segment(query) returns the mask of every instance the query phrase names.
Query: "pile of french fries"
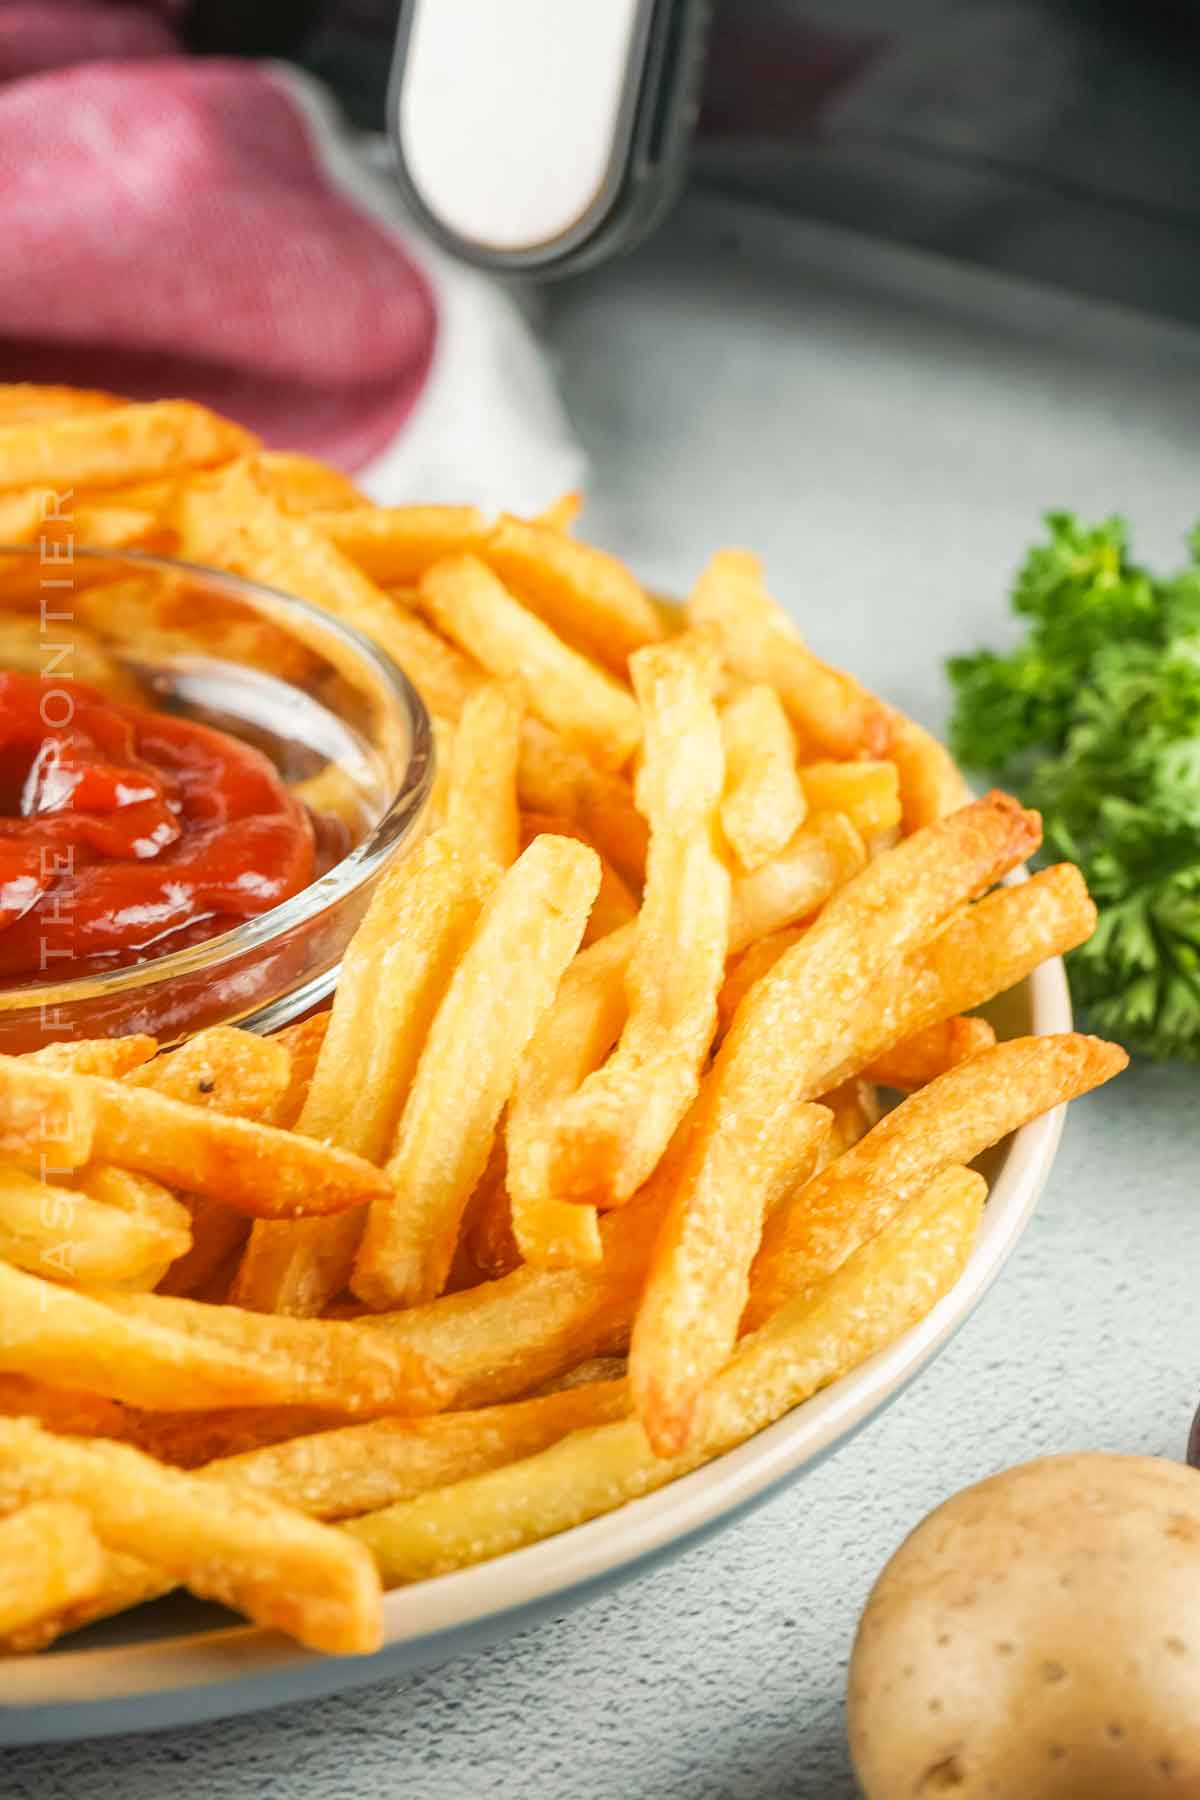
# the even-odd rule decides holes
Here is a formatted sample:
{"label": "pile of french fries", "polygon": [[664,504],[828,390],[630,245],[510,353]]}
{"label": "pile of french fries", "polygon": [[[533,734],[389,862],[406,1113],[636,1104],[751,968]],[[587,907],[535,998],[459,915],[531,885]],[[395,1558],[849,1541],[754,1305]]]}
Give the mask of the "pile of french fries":
{"label": "pile of french fries", "polygon": [[[440,769],[426,836],[384,878],[346,957],[332,1008],[265,1039],[226,1025],[165,1049],[146,1037],[60,1043],[0,1062],[0,1638],[12,1653],[181,1585],[328,1653],[370,1652],[381,1642],[381,1591],[493,1557],[608,1511],[734,1446],[891,1342],[949,1291],[968,1258],[987,1190],[972,1161],[1032,1117],[1108,1080],[1126,1061],[1118,1048],[1077,1034],[1000,1042],[976,1009],[1091,932],[1095,912],[1074,866],[998,886],[1039,844],[1039,819],[1000,793],[972,801],[941,746],[808,648],[744,551],[713,556],[681,613],[669,618],[621,564],[573,536],[573,497],[540,518],[488,520],[471,507],[374,508],[342,476],[303,457],[263,451],[242,429],[185,402],[135,405],[67,389],[0,389],[0,542],[30,543],[66,532],[45,492],[73,494],[69,530],[83,543],[169,552],[299,594],[372,637],[414,680],[435,720]],[[134,577],[92,576],[79,592],[80,676],[120,695],[127,676],[104,649],[105,613],[132,609],[148,638],[170,633]],[[30,658],[30,643],[0,635],[0,658]]]}

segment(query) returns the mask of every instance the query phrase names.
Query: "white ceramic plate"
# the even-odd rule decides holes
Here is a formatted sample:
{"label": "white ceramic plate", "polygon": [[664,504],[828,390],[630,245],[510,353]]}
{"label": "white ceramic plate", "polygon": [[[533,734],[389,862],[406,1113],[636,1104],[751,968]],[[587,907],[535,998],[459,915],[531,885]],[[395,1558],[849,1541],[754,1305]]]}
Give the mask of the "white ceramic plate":
{"label": "white ceramic plate", "polygon": [[[731,1522],[841,1445],[903,1389],[963,1323],[995,1279],[1028,1222],[1055,1155],[1062,1122],[1060,1109],[1026,1126],[994,1153],[988,1169],[992,1187],[977,1245],[960,1280],[926,1318],[886,1350],[739,1448],[654,1494],[580,1527],[477,1568],[432,1580],[387,1596],[385,1648],[369,1659],[338,1659],[308,1654],[280,1636],[231,1622],[228,1615],[186,1600],[170,1600],[94,1629],[48,1655],[0,1662],[0,1745],[173,1727],[322,1695],[442,1660],[525,1627],[544,1614],[557,1615]],[[1053,960],[990,1010],[1001,1036],[1070,1030],[1070,1004],[1063,966]]]}

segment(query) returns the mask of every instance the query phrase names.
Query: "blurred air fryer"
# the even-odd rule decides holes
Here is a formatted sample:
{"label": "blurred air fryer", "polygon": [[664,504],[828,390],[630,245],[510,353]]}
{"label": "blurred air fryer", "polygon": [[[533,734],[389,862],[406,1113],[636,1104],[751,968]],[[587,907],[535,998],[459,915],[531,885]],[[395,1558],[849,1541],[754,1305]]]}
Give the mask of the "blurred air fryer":
{"label": "blurred air fryer", "polygon": [[248,9],[233,0],[192,0],[192,35],[198,48],[289,54],[334,86],[358,123],[391,134],[399,178],[427,229],[459,255],[486,268],[541,275],[567,273],[632,245],[660,220],[683,179],[731,196],[1200,323],[1200,9],[1185,0],[574,0],[285,0]]}

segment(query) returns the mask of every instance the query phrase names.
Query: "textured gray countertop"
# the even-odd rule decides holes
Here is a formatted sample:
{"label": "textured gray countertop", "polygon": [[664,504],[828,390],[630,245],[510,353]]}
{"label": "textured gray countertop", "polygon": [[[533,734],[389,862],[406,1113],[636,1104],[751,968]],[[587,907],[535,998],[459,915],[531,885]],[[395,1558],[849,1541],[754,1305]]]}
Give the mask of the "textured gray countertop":
{"label": "textured gray countertop", "polygon": [[[839,1705],[854,1622],[874,1574],[903,1535],[933,1503],[969,1480],[1040,1451],[1089,1447],[1180,1455],[1200,1383],[1196,1072],[1136,1067],[1108,1094],[1076,1104],[1040,1212],[998,1287],[939,1362],[848,1448],[746,1521],[637,1582],[494,1650],[346,1698],[175,1734],[0,1755],[2,1800],[47,1800],[112,1792],[126,1800],[365,1799],[396,1794],[434,1800],[850,1800]],[[569,405],[595,467],[586,527],[666,589],[684,588],[708,549],[739,540],[763,552],[780,591],[817,645],[934,725],[943,719],[942,656],[1004,632],[1003,585],[1045,506],[1128,512],[1147,555],[1171,556],[1200,502],[1196,450],[1200,341],[1181,332],[951,271],[927,261],[694,204],[634,260],[554,293],[550,322]]]}

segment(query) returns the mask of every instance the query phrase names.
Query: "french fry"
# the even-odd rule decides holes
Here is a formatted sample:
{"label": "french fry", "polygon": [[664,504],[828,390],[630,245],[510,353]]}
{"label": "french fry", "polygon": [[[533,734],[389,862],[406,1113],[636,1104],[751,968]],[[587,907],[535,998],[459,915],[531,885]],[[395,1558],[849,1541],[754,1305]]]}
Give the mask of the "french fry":
{"label": "french fry", "polygon": [[145,1279],[151,1286],[171,1261],[188,1249],[190,1238],[185,1218],[172,1231],[153,1219],[136,1217],[83,1193],[41,1182],[14,1164],[0,1163],[0,1257],[18,1267],[57,1281],[118,1284]]}
{"label": "french fry", "polygon": [[392,657],[422,694],[433,712],[453,718],[478,681],[468,660],[451,649],[364,576],[310,519],[289,513],[273,497],[251,463],[243,460],[230,466],[208,485],[195,484],[179,492],[170,518],[180,536],[180,555],[260,581],[305,598],[371,638]]}
{"label": "french fry", "polygon": [[29,382],[0,384],[0,423],[6,426],[39,424],[45,421],[112,410],[126,404],[117,396],[103,391]]}
{"label": "french fry", "polygon": [[822,1168],[831,1163],[864,1137],[879,1120],[881,1109],[873,1084],[868,1081],[852,1078],[820,1096],[820,1104],[830,1112],[832,1122],[828,1137],[822,1146],[817,1167]]}
{"label": "french fry", "polygon": [[996,1043],[996,1033],[986,1019],[958,1015],[930,1026],[881,1054],[863,1072],[868,1081],[902,1092],[911,1092]]}
{"label": "french fry", "polygon": [[158,1292],[175,1296],[196,1296],[215,1282],[233,1257],[243,1250],[252,1228],[252,1221],[245,1215],[214,1200],[192,1195],[188,1204],[190,1219],[190,1247],[165,1270],[159,1281],[153,1284]]}
{"label": "french fry", "polygon": [[0,422],[0,489],[45,484],[57,489],[98,488],[154,477],[166,471],[207,468],[236,456],[254,445],[250,435],[229,421],[191,402],[166,400],[145,404],[116,406],[16,423]]}
{"label": "french fry", "polygon": [[422,576],[419,591],[422,605],[445,635],[476,658],[496,677],[520,682],[529,710],[604,768],[618,770],[628,761],[640,738],[640,720],[633,699],[618,683],[554,635],[541,619],[521,605],[484,563],[468,555],[436,563]]}
{"label": "french fry", "polygon": [[27,1421],[0,1421],[0,1504],[12,1506],[48,1498],[70,1501],[86,1512],[96,1536],[112,1550],[144,1560],[198,1594],[234,1607],[259,1623],[285,1630],[309,1647],[332,1653],[365,1653],[378,1648],[382,1633],[378,1578],[369,1556],[348,1538],[242,1487],[223,1487],[217,1505],[212,1484],[164,1466],[126,1445],[53,1436]]}
{"label": "french fry", "polygon": [[[598,891],[583,939],[584,947],[630,924],[637,917],[638,903],[628,886],[609,861],[601,854],[601,877]],[[550,813],[524,812],[520,819],[520,849],[525,849],[541,834],[573,837],[590,844],[587,832],[573,819]]]}
{"label": "french fry", "polygon": [[630,784],[623,776],[599,769],[588,757],[535,718],[526,718],[523,725],[518,780],[521,805],[531,811],[567,816],[632,888],[640,890],[644,875],[648,833],[646,823],[635,808]]}
{"label": "french fry", "polygon": [[247,1119],[271,1121],[287,1091],[290,1078],[290,1058],[286,1047],[277,1040],[229,1026],[213,1026],[199,1033],[182,1046],[138,1065],[124,1077],[128,1083],[187,1103]]}
{"label": "french fry", "polygon": [[628,1394],[622,1381],[603,1381],[569,1388],[551,1395],[475,1411],[450,1413],[426,1420],[381,1420],[305,1436],[207,1464],[199,1473],[206,1478],[244,1485],[321,1520],[335,1520],[389,1506],[417,1494],[533,1454],[573,1431],[619,1419],[629,1411]]}
{"label": "french fry", "polygon": [[365,504],[364,497],[345,474],[309,456],[293,452],[269,450],[261,452],[256,459],[256,470],[266,489],[291,512],[312,513],[322,509],[358,507]]}
{"label": "french fry", "polygon": [[[791,728],[775,688],[765,684],[750,684],[732,696],[721,711],[721,726],[726,765],[725,792],[720,811],[722,831],[743,869],[752,870],[780,853],[804,822],[809,802],[796,770],[796,745]],[[816,802],[814,810],[839,810],[836,805]]]}
{"label": "french fry", "polygon": [[477,552],[504,584],[561,636],[580,645],[618,674],[624,675],[628,655],[639,647],[660,641],[666,635],[662,619],[650,600],[623,564],[594,547],[574,540],[560,529],[505,515],[487,536]]}
{"label": "french fry", "polygon": [[909,1097],[850,1150],[790,1198],[768,1220],[753,1271],[743,1328],[752,1329],[788,1298],[838,1268],[862,1243],[884,1228],[904,1205],[950,1163],[968,1162],[1028,1120],[1104,1083],[1126,1066],[1128,1059],[1120,1047],[1076,1034],[1015,1039],[998,1044],[950,1070]]}
{"label": "french fry", "polygon": [[901,801],[898,771],[893,761],[861,761],[842,763],[825,761],[806,764],[799,772],[808,806],[813,812],[836,811],[844,814],[864,838],[870,839],[892,830],[901,823]]}
{"label": "french fry", "polygon": [[730,958],[718,999],[719,1036],[724,1036],[739,1006],[752,986],[773,967],[786,950],[800,940],[806,928],[803,924],[783,927],[753,941],[740,953]]}
{"label": "french fry", "polygon": [[675,1456],[686,1445],[696,1404],[706,1382],[725,1362],[734,1343],[762,1223],[760,1196],[737,1181],[738,1166],[764,1136],[770,1138],[788,1109],[833,1085],[845,1038],[876,984],[896,959],[933,932],[957,904],[988,886],[1024,858],[1040,837],[1040,821],[1006,796],[993,795],[912,837],[873,862],[829,902],[810,929],[750,991],[730,1028],[705,1086],[701,1114],[653,1259],[630,1348],[630,1379],[637,1409],[658,1454]]}
{"label": "french fry", "polygon": [[[44,676],[69,667],[71,678],[85,683],[120,703],[145,705],[146,695],[135,677],[107,650],[95,635],[76,623],[55,627],[52,640],[38,612],[21,613],[10,611],[0,613],[0,669]],[[16,541],[4,533],[4,496],[0,494],[0,542]]]}
{"label": "french fry", "polygon": [[684,1453],[668,1460],[655,1456],[636,1418],[576,1432],[536,1455],[348,1523],[343,1529],[371,1549],[387,1587],[415,1581],[490,1558],[583,1522],[653,1490],[748,1438],[821,1388],[848,1372],[927,1313],[953,1285],[966,1262],[977,1228],[985,1187],[980,1176],[956,1169],[944,1176],[886,1232],[858,1252],[832,1279],[796,1300],[744,1343],[704,1398],[696,1432]]}
{"label": "french fry", "polygon": [[516,786],[523,704],[519,688],[498,682],[488,682],[466,701],[454,730],[445,813],[447,826],[503,870],[511,865],[519,855],[519,824]]}
{"label": "french fry", "polygon": [[572,530],[582,508],[584,497],[577,491],[571,491],[562,495],[534,518],[533,523],[545,529],[568,533]]}
{"label": "french fry", "polygon": [[607,1207],[626,1203],[648,1179],[695,1096],[716,1023],[716,997],[722,979],[729,931],[730,879],[715,845],[724,774],[721,732],[707,674],[679,642],[637,650],[629,661],[642,713],[645,743],[637,785],[638,802],[651,827],[647,881],[625,978],[630,1009],[618,1042],[608,1060],[555,1108],[543,1124],[551,1140],[544,1201],[557,1198]]}
{"label": "french fry", "polygon": [[313,521],[339,550],[381,587],[405,587],[413,585],[428,567],[448,556],[477,551],[488,528],[483,515],[476,507],[421,505],[386,508],[361,505],[352,509],[317,513]]}
{"label": "french fry", "polygon": [[778,855],[751,872],[742,873],[734,880],[728,945],[731,953],[814,912],[865,867],[868,855],[861,836],[842,813],[814,814]]}
{"label": "french fry", "polygon": [[95,1107],[92,1092],[84,1083],[33,1058],[0,1056],[0,1156],[10,1157],[42,1174],[65,1173],[86,1163],[92,1152],[95,1124]]}
{"label": "french fry", "polygon": [[476,934],[450,981],[421,1054],[387,1168],[394,1195],[371,1208],[352,1278],[353,1291],[373,1308],[433,1298],[445,1285],[465,1203],[484,1169],[499,1115],[512,1087],[517,1063],[580,941],[599,883],[598,857],[573,839],[539,838],[505,874],[482,915]]}
{"label": "french fry", "polygon": [[890,736],[886,711],[851,678],[821,662],[805,645],[786,614],[767,593],[759,559],[741,550],[726,550],[712,558],[687,601],[690,622],[715,629],[729,666],[749,681],[774,685],[800,736],[801,744],[820,754],[841,758],[884,753]]}
{"label": "french fry", "polygon": [[[297,1127],[313,1137],[348,1148],[374,1162],[385,1159],[413,1078],[421,1049],[452,973],[470,940],[497,873],[448,832],[433,833],[385,875],[346,954],[332,1012]],[[260,1310],[309,1315],[319,1312],[349,1281],[364,1222],[356,1218],[256,1227],[232,1290],[237,1303]]]}
{"label": "french fry", "polygon": [[118,1403],[93,1394],[54,1385],[23,1375],[0,1373],[0,1415],[33,1418],[46,1429],[71,1435],[120,1438],[126,1435],[129,1411]]}
{"label": "french fry", "polygon": [[294,1127],[305,1102],[329,1025],[331,1013],[325,1010],[307,1016],[273,1034],[274,1041],[282,1045],[289,1057],[289,1080],[287,1089],[280,1099],[272,1122],[286,1129]]}
{"label": "french fry", "polygon": [[891,732],[888,753],[897,768],[900,787],[904,832],[910,833],[956,810],[970,800],[970,792],[964,779],[946,748],[913,720],[893,709],[889,713]]}
{"label": "french fry", "polygon": [[[510,1202],[507,1190],[507,1158],[503,1117],[498,1127],[484,1171],[471,1194],[464,1210],[455,1260],[447,1286],[468,1285],[481,1278],[494,1279],[509,1273],[519,1265],[522,1259],[513,1231]],[[456,1270],[460,1280],[453,1280]],[[471,1280],[462,1279],[468,1273]]]}
{"label": "french fry", "polygon": [[25,1630],[97,1594],[103,1584],[105,1568],[104,1556],[85,1509],[53,1499],[22,1506],[0,1522],[0,1639]]}
{"label": "french fry", "polygon": [[322,1407],[346,1414],[435,1411],[448,1396],[447,1380],[421,1355],[353,1323],[275,1319],[230,1308],[103,1288],[86,1293],[59,1287],[0,1262],[0,1371],[27,1376],[54,1386],[75,1387],[136,1406],[172,1411],[185,1395],[190,1407],[289,1405]]}
{"label": "french fry", "polygon": [[26,1055],[22,1060],[57,1071],[119,1077],[146,1062],[157,1053],[157,1041],[144,1033],[122,1037],[53,1041]]}

